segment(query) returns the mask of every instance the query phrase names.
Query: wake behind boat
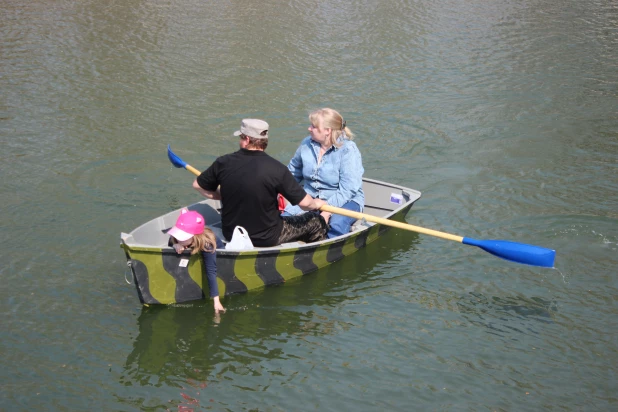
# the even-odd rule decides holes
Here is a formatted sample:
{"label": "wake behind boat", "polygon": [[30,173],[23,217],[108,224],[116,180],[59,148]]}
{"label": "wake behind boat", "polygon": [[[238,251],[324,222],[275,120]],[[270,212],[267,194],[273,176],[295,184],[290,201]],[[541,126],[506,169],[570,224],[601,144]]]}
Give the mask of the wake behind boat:
{"label": "wake behind boat", "polygon": [[[352,226],[351,232],[342,236],[313,243],[292,242],[272,247],[243,250],[217,249],[217,281],[221,296],[245,292],[266,286],[282,284],[287,280],[306,275],[352,254],[378,238],[391,227],[361,219]],[[181,208],[154,219],[127,233],[121,233],[121,247],[125,251],[127,263],[131,270],[140,302],[144,304],[169,304],[201,299],[208,295],[205,271],[200,254],[191,256],[187,250],[179,255],[168,245],[169,237],[166,233],[174,224],[180,213]],[[420,191],[370,179],[363,179],[363,190],[365,194],[364,214],[402,222],[412,206],[421,196]],[[222,239],[221,227],[220,202],[208,199],[187,207],[203,215],[210,228]]]}

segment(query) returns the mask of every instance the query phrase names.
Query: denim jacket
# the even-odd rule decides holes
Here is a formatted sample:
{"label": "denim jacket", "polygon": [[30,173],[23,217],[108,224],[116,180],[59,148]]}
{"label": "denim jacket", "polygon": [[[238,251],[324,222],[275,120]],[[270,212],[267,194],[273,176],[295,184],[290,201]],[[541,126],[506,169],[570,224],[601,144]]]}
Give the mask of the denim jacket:
{"label": "denim jacket", "polygon": [[[364,171],[360,152],[354,142],[341,138],[342,147],[331,146],[323,156],[319,166],[317,162],[321,145],[314,141],[308,136],[301,143],[294,156],[288,164],[288,168],[299,183],[303,183],[304,190],[314,198],[319,198],[327,201],[329,205],[340,207],[351,200],[358,204],[362,209],[364,205],[364,194],[362,188],[362,178]],[[288,204],[285,211],[293,215],[305,213],[300,207]]]}

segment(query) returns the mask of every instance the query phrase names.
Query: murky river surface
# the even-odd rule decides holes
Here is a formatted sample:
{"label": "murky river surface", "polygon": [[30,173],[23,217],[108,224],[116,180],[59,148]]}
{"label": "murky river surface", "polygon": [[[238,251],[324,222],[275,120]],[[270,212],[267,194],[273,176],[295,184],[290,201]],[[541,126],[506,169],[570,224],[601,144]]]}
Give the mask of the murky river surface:
{"label": "murky river surface", "polygon": [[[1,270],[2,355],[0,410],[402,410],[615,410],[618,406],[618,7],[614,1],[414,1],[132,0],[46,1],[4,0],[0,12],[0,115],[3,254]],[[171,167],[164,153],[168,142],[185,161],[203,170],[218,156],[238,148],[233,134],[243,117],[261,117],[271,124],[270,154],[286,164],[306,133],[308,111],[325,105],[342,111],[362,152],[366,176],[418,189],[424,194],[407,217],[408,223],[469,237],[513,240],[557,249],[556,270],[524,266],[498,259],[480,249],[395,229],[351,258],[284,286],[222,299],[229,311],[216,323],[210,301],[175,307],[141,307],[133,287],[124,282],[125,259],[118,236],[165,212],[199,200],[189,173]]]}

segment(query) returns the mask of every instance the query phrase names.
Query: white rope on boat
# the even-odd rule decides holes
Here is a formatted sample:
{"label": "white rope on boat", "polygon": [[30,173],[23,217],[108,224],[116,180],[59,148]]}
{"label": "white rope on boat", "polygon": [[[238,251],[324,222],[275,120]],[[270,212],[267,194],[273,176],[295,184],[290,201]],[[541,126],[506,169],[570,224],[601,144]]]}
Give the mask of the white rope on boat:
{"label": "white rope on boat", "polygon": [[134,281],[134,278],[133,273],[131,267],[131,262],[129,261],[127,261],[127,268],[124,273],[124,277],[127,284],[133,284],[133,282],[129,282],[127,279],[127,270],[131,273],[132,280]]}

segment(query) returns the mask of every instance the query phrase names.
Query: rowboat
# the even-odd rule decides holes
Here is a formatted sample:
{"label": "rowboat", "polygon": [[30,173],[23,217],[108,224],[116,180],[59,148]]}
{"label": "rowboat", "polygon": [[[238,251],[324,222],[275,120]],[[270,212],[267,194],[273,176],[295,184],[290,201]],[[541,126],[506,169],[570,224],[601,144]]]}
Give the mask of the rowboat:
{"label": "rowboat", "polygon": [[[412,206],[422,195],[419,191],[392,184],[365,178],[363,182],[365,205],[363,213],[369,217],[357,220],[348,234],[314,243],[293,242],[271,247],[242,250],[217,249],[217,280],[220,296],[242,293],[272,285],[280,285],[288,280],[309,274],[351,255],[377,239],[390,229],[389,225],[368,221],[370,216],[402,222]],[[181,208],[153,219],[128,233],[121,233],[120,247],[124,250],[139,300],[143,304],[172,304],[202,299],[208,295],[206,275],[200,254],[191,256],[187,251],[179,255],[168,243],[169,237],[166,233],[177,221]],[[204,216],[209,227],[222,239],[220,210],[221,202],[208,199],[188,206],[188,210],[195,210]]]}

